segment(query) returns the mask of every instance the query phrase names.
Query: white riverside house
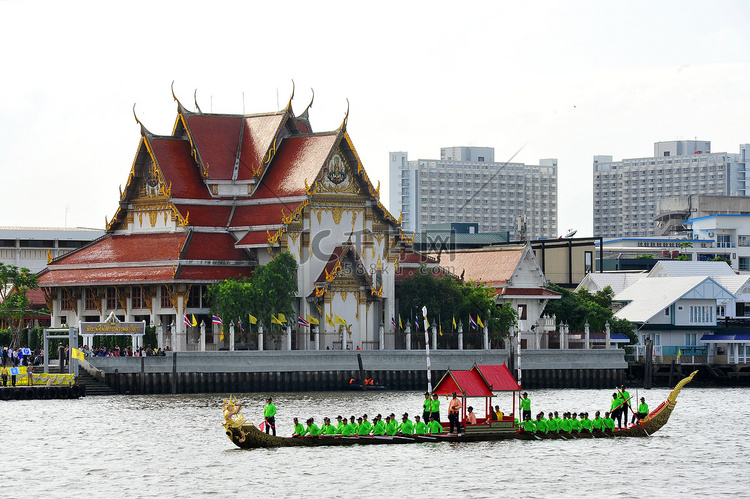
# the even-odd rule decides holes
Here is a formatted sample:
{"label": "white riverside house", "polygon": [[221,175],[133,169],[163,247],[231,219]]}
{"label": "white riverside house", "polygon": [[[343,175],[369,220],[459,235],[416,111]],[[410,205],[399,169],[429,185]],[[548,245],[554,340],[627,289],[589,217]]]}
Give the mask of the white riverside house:
{"label": "white riverside house", "polygon": [[[664,261],[659,261],[649,273],[627,273],[619,272],[592,274],[586,276],[577,289],[584,288],[592,292],[603,290],[608,284],[615,292],[615,303],[622,307],[615,316],[627,319],[636,324],[638,331],[637,356],[643,356],[645,338],[651,338],[654,342],[654,354],[659,359],[670,360],[680,354],[680,362],[744,363],[750,339],[744,342],[743,329],[736,326],[747,321],[750,325],[750,275],[736,275],[725,262]],[[690,307],[711,307],[699,309]]]}

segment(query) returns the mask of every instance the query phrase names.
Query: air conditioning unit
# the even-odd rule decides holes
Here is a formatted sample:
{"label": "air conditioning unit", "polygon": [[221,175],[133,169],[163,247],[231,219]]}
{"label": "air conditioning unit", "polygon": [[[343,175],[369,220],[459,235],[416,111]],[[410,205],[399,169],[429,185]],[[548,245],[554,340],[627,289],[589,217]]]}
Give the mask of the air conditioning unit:
{"label": "air conditioning unit", "polygon": [[714,235],[714,232],[708,232],[708,236],[711,237],[715,236]]}

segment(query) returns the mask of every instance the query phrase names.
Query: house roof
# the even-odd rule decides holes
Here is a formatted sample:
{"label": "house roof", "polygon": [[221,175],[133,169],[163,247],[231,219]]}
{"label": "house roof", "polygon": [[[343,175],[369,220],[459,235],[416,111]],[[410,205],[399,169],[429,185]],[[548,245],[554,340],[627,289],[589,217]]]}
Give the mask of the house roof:
{"label": "house roof", "polygon": [[649,276],[646,272],[591,272],[586,275],[576,288],[575,292],[583,288],[587,289],[592,292],[602,291],[609,285],[616,295],[637,281]]}
{"label": "house roof", "polygon": [[624,301],[629,303],[614,315],[621,319],[626,319],[632,322],[643,323],[647,322],[670,305],[681,299],[730,299],[735,298],[732,294],[709,277],[703,276],[686,276],[684,277],[669,277],[642,279],[634,283],[614,297],[614,301]]}
{"label": "house roof", "polygon": [[659,260],[649,273],[649,277],[669,277],[692,276],[707,276],[730,275],[736,275],[730,266],[725,262],[693,261],[665,260]]}
{"label": "house roof", "polygon": [[442,252],[440,256],[440,265],[448,270],[456,276],[463,276],[465,281],[473,281],[493,286],[501,286],[506,285],[513,275],[520,262],[526,248],[525,246],[505,246],[476,249]]}
{"label": "house roof", "polygon": [[450,395],[454,391],[468,397],[493,397],[492,391],[485,381],[478,372],[473,370],[467,371],[454,371],[448,370],[434,388],[433,393],[440,395]]}

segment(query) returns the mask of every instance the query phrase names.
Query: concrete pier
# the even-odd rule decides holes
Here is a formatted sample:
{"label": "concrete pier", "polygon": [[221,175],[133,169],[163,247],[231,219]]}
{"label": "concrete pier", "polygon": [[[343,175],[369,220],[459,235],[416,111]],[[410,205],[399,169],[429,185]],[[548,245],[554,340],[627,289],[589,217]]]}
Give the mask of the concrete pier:
{"label": "concrete pier", "polygon": [[[359,379],[357,354],[362,355],[366,375],[393,390],[423,390],[426,386],[426,364],[424,352],[412,350],[385,351],[265,351],[181,352],[163,357],[129,358],[125,357],[89,358],[87,362],[104,373],[106,383],[118,393],[201,393],[331,391],[347,389],[351,378]],[[622,349],[606,350],[524,350],[524,389],[547,388],[608,388],[623,382],[627,369]],[[475,364],[501,364],[508,361],[508,350],[431,350],[431,376],[435,383],[448,370],[468,370]]]}

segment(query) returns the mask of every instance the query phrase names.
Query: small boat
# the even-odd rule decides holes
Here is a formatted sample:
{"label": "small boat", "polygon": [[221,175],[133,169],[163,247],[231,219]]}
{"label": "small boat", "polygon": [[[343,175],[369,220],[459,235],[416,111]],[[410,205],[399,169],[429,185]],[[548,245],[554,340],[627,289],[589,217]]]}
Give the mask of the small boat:
{"label": "small boat", "polygon": [[366,378],[364,384],[359,380],[355,379],[351,379],[347,386],[348,390],[362,391],[385,390],[389,389],[385,385],[381,385],[379,382],[375,381],[370,378]]}
{"label": "small boat", "polygon": [[517,427],[513,420],[493,421],[467,426],[463,434],[371,436],[343,436],[339,435],[304,437],[282,437],[270,435],[258,430],[252,423],[246,422],[241,414],[241,405],[231,397],[228,403],[225,401],[223,406],[224,420],[223,424],[228,438],[238,447],[244,449],[307,446],[335,446],[401,444],[448,442],[469,442],[507,440],[527,440],[596,438],[647,437],[652,435],[666,424],[676,404],[676,400],[682,388],[694,378],[698,371],[694,371],[691,375],[680,381],[665,400],[643,420],[638,424],[623,429],[611,431],[575,432],[565,432],[542,434],[525,432]]}

